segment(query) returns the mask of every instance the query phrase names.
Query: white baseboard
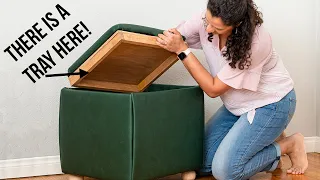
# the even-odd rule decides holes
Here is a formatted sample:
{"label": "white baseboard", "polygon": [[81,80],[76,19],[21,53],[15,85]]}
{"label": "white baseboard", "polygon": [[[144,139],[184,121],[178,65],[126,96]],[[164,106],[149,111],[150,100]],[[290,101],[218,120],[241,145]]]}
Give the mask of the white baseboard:
{"label": "white baseboard", "polygon": [[28,177],[37,176],[50,175],[63,174],[61,170],[60,160],[60,156],[48,156],[46,157],[40,157],[30,158],[18,159],[4,160],[0,160],[0,179],[17,178]]}
{"label": "white baseboard", "polygon": [[314,136],[316,137],[305,137],[305,141],[306,149],[307,152],[319,152],[320,154],[320,137]]}
{"label": "white baseboard", "polygon": [[316,143],[316,147],[315,152],[320,153],[320,138],[319,136]]}
{"label": "white baseboard", "polygon": [[[46,157],[42,157],[30,158],[20,159],[4,160],[0,160],[0,179],[17,178],[36,176],[51,175],[63,174],[61,170],[60,160],[60,156],[50,156]],[[319,152],[320,154],[320,137],[306,137],[305,139],[306,151],[309,152]]]}

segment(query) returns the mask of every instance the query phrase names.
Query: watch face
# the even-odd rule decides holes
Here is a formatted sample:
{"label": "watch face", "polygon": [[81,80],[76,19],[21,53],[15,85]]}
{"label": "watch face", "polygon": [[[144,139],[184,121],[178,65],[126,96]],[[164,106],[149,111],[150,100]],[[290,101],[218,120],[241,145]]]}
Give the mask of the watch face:
{"label": "watch face", "polygon": [[180,60],[182,60],[186,58],[186,54],[183,52],[178,55],[178,56]]}

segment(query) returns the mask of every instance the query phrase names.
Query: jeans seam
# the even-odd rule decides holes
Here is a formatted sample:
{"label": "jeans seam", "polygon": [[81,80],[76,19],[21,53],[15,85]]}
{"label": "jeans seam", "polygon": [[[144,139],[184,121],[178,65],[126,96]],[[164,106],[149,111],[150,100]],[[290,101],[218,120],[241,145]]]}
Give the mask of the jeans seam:
{"label": "jeans seam", "polygon": [[[296,107],[297,99],[294,89],[292,90],[293,92],[294,93],[290,96],[289,96],[288,100],[289,98],[289,107],[288,116],[286,120],[286,124],[285,127],[286,129],[292,119],[295,113]],[[293,102],[295,105],[293,112],[291,114],[292,108]]]}
{"label": "jeans seam", "polygon": [[[279,160],[277,158],[276,160],[272,162],[271,161],[272,165],[273,165],[277,160],[279,164]],[[256,167],[254,168],[252,168],[247,171],[252,171],[256,169]],[[270,145],[275,146],[273,144]],[[272,168],[272,167],[271,166],[271,168]],[[271,170],[271,169],[270,168],[270,170]]]}
{"label": "jeans seam", "polygon": [[[254,168],[252,168],[247,171],[252,171],[258,168],[256,167]],[[276,161],[272,161],[274,162],[270,162],[273,163]],[[245,175],[243,174],[242,174],[243,176]],[[280,160],[275,160],[278,161]],[[272,165],[273,165],[274,164],[272,164]]]}
{"label": "jeans seam", "polygon": [[[218,141],[215,141],[209,148],[206,152],[205,157],[206,159],[209,151],[210,152],[213,148],[215,144],[217,144]],[[223,135],[223,134],[221,135],[216,139],[219,139],[224,136]],[[212,164],[212,160],[213,160],[215,155],[213,155],[213,158],[211,161]],[[217,150],[219,147],[218,145]],[[225,138],[222,139],[223,140]],[[212,167],[211,166],[211,168],[212,168]]]}
{"label": "jeans seam", "polygon": [[[254,140],[249,144],[245,150],[245,151],[242,157],[239,161],[240,162],[242,162],[243,158],[247,155],[249,147],[257,141],[258,137],[260,137],[260,136],[262,133],[262,131],[260,131]],[[262,129],[265,129],[270,123],[272,119],[272,117],[273,119],[278,110],[278,102],[277,104],[273,114],[270,117],[265,125],[265,126],[262,127]],[[244,172],[242,172],[241,175],[242,178],[244,176]],[[237,164],[239,163],[234,163]]]}

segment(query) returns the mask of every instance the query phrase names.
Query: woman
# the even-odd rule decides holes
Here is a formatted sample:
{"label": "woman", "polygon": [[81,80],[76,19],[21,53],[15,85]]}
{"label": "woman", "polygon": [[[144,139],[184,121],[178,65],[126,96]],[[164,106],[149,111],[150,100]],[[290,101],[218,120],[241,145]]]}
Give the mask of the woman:
{"label": "woman", "polygon": [[[181,24],[175,29],[171,29],[157,36],[157,43],[161,47],[177,54],[186,68],[208,96],[214,98],[220,96],[224,104],[206,124],[204,162],[199,174],[209,173],[219,180],[236,179],[246,179],[262,171],[273,171],[278,166],[281,155],[288,154],[292,162],[292,167],[287,170],[288,173],[297,174],[303,174],[308,166],[307,158],[304,147],[304,137],[299,133],[275,141],[288,125],[295,111],[296,105],[296,98],[292,80],[276,51],[273,49],[270,35],[262,25],[263,21],[261,14],[252,0],[208,0],[207,11]],[[195,56],[188,48],[196,48],[204,51],[210,69],[210,73],[203,67]],[[195,171],[183,173],[183,178],[195,178]],[[182,40],[181,35],[186,38],[186,42]]]}

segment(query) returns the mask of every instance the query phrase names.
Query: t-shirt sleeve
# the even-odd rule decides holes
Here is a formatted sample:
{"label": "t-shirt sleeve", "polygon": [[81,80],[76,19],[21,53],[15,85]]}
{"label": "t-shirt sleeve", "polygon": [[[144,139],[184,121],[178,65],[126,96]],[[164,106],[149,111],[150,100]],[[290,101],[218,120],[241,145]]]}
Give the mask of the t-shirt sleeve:
{"label": "t-shirt sleeve", "polygon": [[203,26],[203,23],[201,18],[203,14],[199,13],[195,15],[190,19],[186,21],[182,21],[176,28],[186,39],[186,41],[189,47],[191,48],[198,49],[202,49],[199,32],[201,26]]}
{"label": "t-shirt sleeve", "polygon": [[237,89],[245,89],[253,91],[257,91],[260,80],[261,74],[263,70],[263,67],[270,58],[273,50],[272,46],[272,42],[271,38],[269,34],[263,30],[256,32],[254,36],[253,41],[251,47],[251,61],[250,59],[251,64],[248,69],[240,70],[237,64],[235,69],[230,66],[227,62],[217,75],[220,80],[231,87]]}

